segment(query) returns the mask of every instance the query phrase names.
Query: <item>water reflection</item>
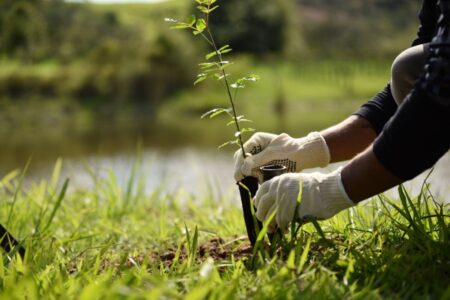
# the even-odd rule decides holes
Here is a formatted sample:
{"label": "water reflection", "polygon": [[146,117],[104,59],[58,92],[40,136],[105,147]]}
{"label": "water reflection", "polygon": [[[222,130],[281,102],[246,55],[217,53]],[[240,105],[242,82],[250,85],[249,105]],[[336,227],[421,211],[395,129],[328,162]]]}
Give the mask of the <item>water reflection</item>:
{"label": "water reflection", "polygon": [[[144,180],[145,189],[148,193],[162,187],[162,192],[184,191],[188,194],[206,195],[216,199],[226,197],[235,202],[238,198],[237,191],[233,178],[233,168],[232,149],[218,151],[214,145],[218,145],[222,137],[195,134],[196,130],[191,128],[179,129],[150,126],[141,129],[119,130],[97,128],[95,132],[67,134],[63,137],[49,135],[45,138],[40,137],[37,143],[24,135],[16,135],[3,139],[4,143],[0,149],[0,177],[15,168],[24,166],[29,156],[34,156],[27,180],[32,181],[50,178],[55,160],[60,156],[64,158],[62,177],[69,177],[71,181],[71,189],[92,187],[93,181],[85,166],[89,166],[97,176],[105,178],[113,173],[121,185],[125,188],[135,162],[139,159],[138,171]],[[430,178],[431,188],[437,198],[450,202],[450,152],[436,166]],[[425,173],[406,185],[413,193],[417,193],[425,177]],[[337,166],[329,166],[330,170]]]}

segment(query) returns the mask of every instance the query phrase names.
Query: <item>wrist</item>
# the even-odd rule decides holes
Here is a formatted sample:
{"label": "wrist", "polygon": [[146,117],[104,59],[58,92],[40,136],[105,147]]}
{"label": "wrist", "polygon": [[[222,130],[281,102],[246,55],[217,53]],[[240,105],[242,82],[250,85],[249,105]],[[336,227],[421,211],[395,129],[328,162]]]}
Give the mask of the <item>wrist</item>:
{"label": "wrist", "polygon": [[[322,220],[332,217],[341,211],[355,205],[355,204],[348,196],[342,183],[341,174],[341,168],[329,174],[324,174],[317,172],[306,174],[302,174],[301,179],[302,181],[302,201],[297,213],[298,217],[301,219],[308,216],[316,217],[317,219]],[[307,193],[303,196],[303,192]]]}

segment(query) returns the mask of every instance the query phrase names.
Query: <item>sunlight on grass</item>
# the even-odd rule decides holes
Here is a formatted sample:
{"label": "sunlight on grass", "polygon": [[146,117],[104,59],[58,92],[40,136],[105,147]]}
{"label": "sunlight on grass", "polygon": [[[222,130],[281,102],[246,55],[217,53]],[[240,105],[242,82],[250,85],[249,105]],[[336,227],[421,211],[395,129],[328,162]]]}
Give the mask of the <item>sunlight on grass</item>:
{"label": "sunlight on grass", "polygon": [[[95,184],[92,189],[65,193],[64,180],[59,177],[62,162],[58,161],[53,174],[48,181],[43,180],[24,187],[20,186],[21,173],[16,171],[4,177],[0,185],[0,215],[3,222],[12,216],[7,228],[24,242],[27,252],[24,259],[3,253],[0,268],[0,299],[33,299],[52,298],[67,299],[182,298],[201,299],[206,298],[231,299],[251,297],[261,299],[306,297],[310,299],[371,297],[376,298],[406,298],[424,296],[436,298],[449,294],[450,242],[450,217],[448,207],[436,205],[426,183],[418,197],[410,197],[403,188],[399,188],[400,199],[395,201],[382,196],[345,212],[327,221],[302,226],[296,238],[292,239],[287,234],[272,257],[264,246],[254,259],[246,237],[240,209],[233,205],[228,194],[216,200],[202,195],[162,194],[163,187],[145,195],[138,162],[130,172],[128,183],[122,187],[113,174],[103,179],[92,177]],[[183,205],[179,198],[188,199]]]}

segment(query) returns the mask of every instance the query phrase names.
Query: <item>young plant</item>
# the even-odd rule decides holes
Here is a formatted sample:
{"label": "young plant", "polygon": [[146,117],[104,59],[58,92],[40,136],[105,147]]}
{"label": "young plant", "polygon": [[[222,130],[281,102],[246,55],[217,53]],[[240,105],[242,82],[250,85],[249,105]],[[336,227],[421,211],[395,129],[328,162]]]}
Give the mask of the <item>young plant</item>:
{"label": "young plant", "polygon": [[[197,9],[202,15],[202,17],[191,16],[188,20],[184,22],[169,18],[164,19],[174,24],[171,28],[190,30],[194,35],[202,38],[210,47],[211,51],[205,55],[205,61],[199,64],[200,71],[193,85],[199,84],[207,79],[212,79],[221,83],[224,88],[228,99],[229,107],[225,108],[215,108],[203,114],[201,118],[209,117],[211,119],[223,114],[228,115],[230,119],[226,126],[234,125],[235,129],[234,138],[220,145],[219,149],[228,145],[237,145],[241,150],[244,159],[246,156],[242,135],[247,132],[251,132],[255,129],[241,126],[242,123],[251,122],[243,116],[237,113],[235,104],[239,90],[245,88],[246,83],[258,81],[259,77],[254,74],[240,78],[233,82],[227,70],[234,63],[224,59],[224,54],[229,54],[232,50],[229,45],[218,46],[210,27],[210,21],[211,13],[219,7],[216,0],[195,0],[197,4]],[[257,237],[260,231],[260,224],[255,219],[253,206],[251,200],[258,187],[257,179],[251,178],[246,178],[238,183],[241,196],[241,201],[245,223],[249,239],[252,245],[255,245]]]}
{"label": "young plant", "polygon": [[209,117],[211,119],[223,114],[229,115],[230,120],[226,126],[234,125],[235,129],[234,138],[219,146],[219,148],[229,145],[236,145],[241,148],[243,157],[245,158],[245,154],[242,135],[247,132],[253,132],[253,128],[242,127],[241,124],[247,122],[252,122],[241,115],[238,114],[235,105],[239,89],[243,89],[248,82],[255,82],[260,78],[254,74],[240,78],[233,82],[230,78],[230,74],[226,71],[233,64],[231,61],[223,59],[225,54],[229,54],[232,50],[229,45],[218,46],[210,27],[210,21],[211,13],[219,7],[216,3],[218,0],[195,0],[197,4],[197,8],[203,17],[190,16],[188,20],[184,22],[169,18],[164,20],[175,24],[171,28],[178,29],[184,29],[192,31],[193,35],[200,37],[210,46],[211,51],[205,55],[205,61],[199,64],[200,71],[193,85],[199,84],[207,79],[212,79],[216,80],[222,84],[225,90],[228,100],[230,106],[226,108],[215,108],[203,114],[201,118]]}

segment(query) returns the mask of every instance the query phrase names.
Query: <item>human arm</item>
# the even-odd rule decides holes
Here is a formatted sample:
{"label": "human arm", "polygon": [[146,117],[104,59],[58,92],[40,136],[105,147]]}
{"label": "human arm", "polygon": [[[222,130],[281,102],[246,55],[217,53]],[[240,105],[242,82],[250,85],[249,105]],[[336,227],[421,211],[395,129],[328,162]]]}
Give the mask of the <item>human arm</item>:
{"label": "human arm", "polygon": [[[445,115],[445,109],[436,106],[421,89],[416,89],[405,101],[385,127],[374,143],[353,159],[342,170],[342,182],[349,197],[356,203],[382,192],[414,177],[434,164],[445,152],[449,145],[450,129],[448,123],[450,119],[450,114]],[[443,129],[444,135],[440,134]]]}
{"label": "human arm", "polygon": [[421,83],[424,79],[417,84],[417,87],[407,99],[394,116],[388,123],[382,133],[371,146],[352,160],[348,165],[344,167],[341,174],[344,187],[349,197],[356,203],[382,192],[405,181],[415,177],[436,163],[450,148],[450,107],[439,104],[424,90]]}
{"label": "human arm", "polygon": [[[431,166],[450,149],[450,98],[446,98],[447,104],[435,101],[424,88],[421,80],[404,103],[372,145],[360,154],[353,158],[350,163],[340,170],[327,174],[317,172],[309,174],[284,174],[264,183],[260,188],[255,197],[256,215],[260,220],[265,220],[276,210],[276,215],[269,227],[272,231],[277,227],[285,229],[288,223],[295,218],[300,219],[310,216],[320,219],[326,219],[355,204],[401,183],[416,176]],[[296,210],[300,185],[302,189],[302,195],[300,204]]]}
{"label": "human arm", "polygon": [[376,133],[369,121],[357,115],[352,115],[340,123],[324,130],[321,133],[325,140],[330,152],[330,162],[337,162],[347,160],[353,158],[356,154],[361,152],[373,142],[376,136]]}
{"label": "human arm", "polygon": [[[370,145],[382,129],[384,125],[395,112],[397,107],[388,86],[376,95],[353,115],[341,122],[318,133],[311,134],[308,139],[303,138],[295,139],[289,136],[284,136],[266,133],[255,133],[244,146],[246,152],[253,155],[244,160],[240,149],[235,154],[235,180],[239,181],[246,176],[260,177],[258,167],[274,161],[288,161],[288,171],[297,172],[307,168],[324,167],[330,162],[336,162],[350,159]],[[291,153],[288,160],[287,152]],[[295,161],[295,167],[292,166]]]}
{"label": "human arm", "polygon": [[[320,132],[325,142],[320,145],[321,150],[320,153],[329,153],[329,161],[324,154],[320,159],[315,154],[312,160],[309,155],[310,151],[300,151],[296,159],[297,168],[288,167],[289,171],[300,171],[306,168],[322,167],[328,164],[328,162],[336,162],[350,159],[362,151],[373,142],[376,136],[380,134],[384,126],[395,113],[398,107],[392,95],[390,84],[386,84],[388,85],[351,116],[342,122]],[[271,144],[276,135],[274,135],[270,140],[266,139],[263,147],[258,147],[262,152],[258,154],[258,157],[244,161],[241,154],[235,156],[235,176],[236,180],[240,180],[245,176],[258,176],[258,167],[276,160],[281,161],[286,160],[284,143],[278,143],[271,149],[275,151],[269,151],[270,155],[266,157],[266,153],[265,148]],[[417,37],[413,44],[425,42],[430,40],[435,30],[437,17],[436,12],[436,0],[424,0],[419,16],[421,23]],[[289,138],[289,144],[291,145],[297,141],[302,143],[302,139],[297,139]],[[280,138],[275,141],[279,142]],[[307,163],[301,163],[307,161]]]}
{"label": "human arm", "polygon": [[[240,149],[235,154],[235,178],[237,182],[246,176],[261,177],[259,173],[259,167],[274,161],[283,162],[288,165],[288,171],[297,172],[308,168],[323,167],[332,162],[337,162],[350,159],[370,145],[382,129],[384,125],[395,112],[397,107],[388,86],[376,95],[353,115],[341,122],[318,133],[311,133],[308,138],[296,139],[284,134],[284,136],[266,133],[255,133],[244,146],[246,152],[253,155],[244,160]],[[291,153],[288,159],[287,152]]]}

